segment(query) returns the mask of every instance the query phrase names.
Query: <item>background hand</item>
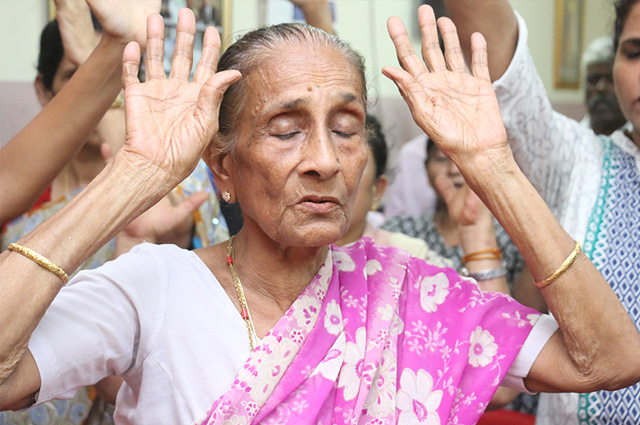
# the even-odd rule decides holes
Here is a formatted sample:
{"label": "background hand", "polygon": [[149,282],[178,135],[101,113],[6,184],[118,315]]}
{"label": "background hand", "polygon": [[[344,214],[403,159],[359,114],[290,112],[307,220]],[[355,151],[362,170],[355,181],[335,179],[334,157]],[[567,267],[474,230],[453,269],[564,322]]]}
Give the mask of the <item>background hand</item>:
{"label": "background hand", "polygon": [[460,226],[486,225],[487,223],[491,225],[493,217],[491,213],[485,205],[480,199],[469,187],[466,183],[456,190],[453,180],[446,175],[442,174],[437,176],[434,183],[437,189],[442,196],[447,205],[448,213],[453,222]]}
{"label": "background hand", "polygon": [[197,192],[175,206],[175,195],[171,193],[163,198],[159,202],[126,226],[116,238],[116,256],[127,252],[136,245],[144,241],[159,244],[167,243],[174,244],[183,248],[189,248],[194,224],[193,214],[209,197],[206,192]]}
{"label": "background hand", "polygon": [[99,39],[95,32],[91,16],[91,11],[85,0],[55,0],[56,12],[56,16],[60,29],[65,55],[74,65],[79,66],[83,64],[95,48],[98,43]]}
{"label": "background hand", "polygon": [[472,36],[473,62],[472,67],[473,75],[467,74],[455,26],[448,18],[441,18],[438,22],[445,46],[444,57],[438,42],[438,33],[433,11],[430,6],[422,5],[418,11],[422,37],[422,60],[414,51],[403,23],[396,16],[388,20],[388,31],[395,45],[401,69],[386,66],[382,73],[395,82],[408,105],[415,121],[434,141],[444,154],[452,158],[462,170],[465,161],[480,153],[492,155],[495,151],[501,154],[508,150],[505,131],[502,122],[496,97],[489,80],[487,64],[486,44],[480,33]]}
{"label": "background hand", "polygon": [[171,77],[166,78],[163,66],[163,47],[164,25],[160,14],[151,15],[148,20],[148,42],[145,67],[147,76],[145,84],[138,81],[140,51],[137,43],[130,43],[125,49],[123,62],[123,79],[125,87],[125,106],[127,125],[127,140],[113,162],[122,163],[133,172],[143,174],[151,183],[156,182],[165,187],[158,193],[166,193],[187,177],[194,169],[204,150],[218,130],[218,112],[224,91],[241,77],[238,71],[215,72],[220,52],[220,39],[216,29],[210,26],[205,33],[201,58],[196,69],[193,83],[188,81],[191,68],[195,26],[195,15],[188,9],[181,9],[178,18],[176,45],[172,63]]}
{"label": "background hand", "polygon": [[[147,41],[145,31],[145,23],[149,15],[155,13],[159,13],[161,5],[161,0],[86,0],[103,28],[103,34],[116,40],[126,43],[132,41],[137,41],[144,52]],[[66,1],[77,1],[75,0],[63,0]]]}

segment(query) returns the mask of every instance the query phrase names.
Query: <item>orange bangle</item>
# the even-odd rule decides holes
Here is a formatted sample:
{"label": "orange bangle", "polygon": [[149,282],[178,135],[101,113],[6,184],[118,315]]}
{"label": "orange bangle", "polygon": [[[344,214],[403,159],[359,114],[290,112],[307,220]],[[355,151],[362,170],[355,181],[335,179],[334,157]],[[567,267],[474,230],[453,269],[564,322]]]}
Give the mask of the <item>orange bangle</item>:
{"label": "orange bangle", "polygon": [[502,254],[500,249],[496,248],[487,249],[478,251],[463,256],[462,261],[464,263],[471,261],[483,260],[502,259]]}

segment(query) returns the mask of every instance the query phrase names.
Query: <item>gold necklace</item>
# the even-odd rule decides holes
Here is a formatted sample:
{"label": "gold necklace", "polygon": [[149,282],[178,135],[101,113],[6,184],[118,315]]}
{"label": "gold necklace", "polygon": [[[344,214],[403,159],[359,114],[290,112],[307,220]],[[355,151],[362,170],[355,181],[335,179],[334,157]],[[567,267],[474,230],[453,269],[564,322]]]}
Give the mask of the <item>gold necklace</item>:
{"label": "gold necklace", "polygon": [[254,340],[255,328],[252,321],[242,285],[234,266],[233,257],[233,241],[236,236],[232,236],[229,240],[227,248],[227,264],[229,268],[232,279],[238,295],[238,299],[241,307],[241,315],[246,324],[248,332],[251,352],[254,350]]}

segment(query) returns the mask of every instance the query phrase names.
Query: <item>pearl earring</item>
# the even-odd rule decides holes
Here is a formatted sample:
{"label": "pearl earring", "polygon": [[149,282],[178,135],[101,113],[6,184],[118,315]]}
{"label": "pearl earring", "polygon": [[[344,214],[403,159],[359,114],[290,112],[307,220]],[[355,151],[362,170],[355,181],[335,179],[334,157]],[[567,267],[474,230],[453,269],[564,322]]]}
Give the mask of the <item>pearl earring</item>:
{"label": "pearl earring", "polygon": [[229,203],[231,200],[231,195],[228,191],[224,191],[222,194],[222,198],[225,202]]}

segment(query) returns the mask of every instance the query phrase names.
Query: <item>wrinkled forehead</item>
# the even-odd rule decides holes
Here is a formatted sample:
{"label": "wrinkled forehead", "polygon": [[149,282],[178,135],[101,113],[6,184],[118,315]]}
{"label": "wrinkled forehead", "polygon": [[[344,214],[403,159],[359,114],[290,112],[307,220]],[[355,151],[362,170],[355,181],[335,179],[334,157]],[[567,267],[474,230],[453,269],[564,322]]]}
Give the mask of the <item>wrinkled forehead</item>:
{"label": "wrinkled forehead", "polygon": [[330,88],[347,93],[356,98],[364,105],[366,97],[361,74],[353,62],[348,59],[343,53],[330,46],[305,43],[301,42],[297,43],[287,42],[276,48],[271,49],[262,56],[259,63],[246,78],[245,82],[249,98],[256,97],[266,101],[273,97],[304,86],[309,92],[319,88]]}

